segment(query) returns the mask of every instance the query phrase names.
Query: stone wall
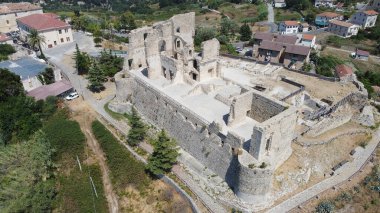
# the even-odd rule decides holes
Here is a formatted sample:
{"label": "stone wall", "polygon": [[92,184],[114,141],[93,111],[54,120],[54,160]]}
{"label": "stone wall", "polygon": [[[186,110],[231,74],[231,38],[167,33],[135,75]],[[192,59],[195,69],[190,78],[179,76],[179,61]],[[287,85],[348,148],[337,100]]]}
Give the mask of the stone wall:
{"label": "stone wall", "polygon": [[263,122],[268,119],[275,116],[280,113],[286,109],[285,106],[277,102],[276,102],[256,93],[252,93],[252,101],[250,109],[250,111],[247,115],[253,119],[259,122]]}

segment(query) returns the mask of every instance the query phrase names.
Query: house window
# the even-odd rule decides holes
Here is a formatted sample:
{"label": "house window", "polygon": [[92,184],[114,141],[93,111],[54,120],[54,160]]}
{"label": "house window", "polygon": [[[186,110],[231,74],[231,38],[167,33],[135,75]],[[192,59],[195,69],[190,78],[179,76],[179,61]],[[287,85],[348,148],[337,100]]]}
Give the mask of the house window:
{"label": "house window", "polygon": [[68,33],[68,29],[65,29],[65,33]]}
{"label": "house window", "polygon": [[67,42],[71,41],[70,40],[70,37],[66,37]]}
{"label": "house window", "polygon": [[63,37],[62,39],[61,37],[61,43],[65,42],[64,41]]}
{"label": "house window", "polygon": [[59,34],[62,34],[62,30],[59,30]]}

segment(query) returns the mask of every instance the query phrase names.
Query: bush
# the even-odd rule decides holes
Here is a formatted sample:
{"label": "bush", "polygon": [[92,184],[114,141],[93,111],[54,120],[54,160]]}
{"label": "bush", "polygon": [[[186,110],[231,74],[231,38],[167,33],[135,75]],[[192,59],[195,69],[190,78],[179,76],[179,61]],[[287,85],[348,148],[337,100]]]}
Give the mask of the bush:
{"label": "bush", "polygon": [[143,163],[136,160],[128,151],[123,145],[121,145],[115,137],[98,121],[94,121],[92,124],[92,130],[101,147],[105,154],[107,163],[109,167],[111,175],[111,179],[114,185],[114,188],[123,191],[127,185],[132,185],[136,187],[140,190],[143,190],[150,182],[149,176],[145,172],[145,168]]}
{"label": "bush", "polygon": [[321,204],[320,202],[316,208],[316,212],[319,213],[331,213],[333,212],[335,207],[334,207],[333,203],[332,203],[329,201],[322,201]]}

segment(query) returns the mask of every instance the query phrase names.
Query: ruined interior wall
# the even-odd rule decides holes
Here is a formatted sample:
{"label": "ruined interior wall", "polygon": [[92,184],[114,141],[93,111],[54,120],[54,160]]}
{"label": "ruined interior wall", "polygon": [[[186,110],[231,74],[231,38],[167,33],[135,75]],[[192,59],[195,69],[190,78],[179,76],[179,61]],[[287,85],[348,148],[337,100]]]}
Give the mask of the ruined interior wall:
{"label": "ruined interior wall", "polygon": [[[192,45],[193,45],[193,37],[195,34],[195,12],[191,12],[189,13],[183,14],[179,14],[174,16],[170,19],[173,25],[173,28],[174,34],[182,38],[187,44]],[[179,29],[179,32],[176,31]]]}
{"label": "ruined interior wall", "polygon": [[141,28],[131,31],[129,38],[128,51],[129,49],[128,56],[128,61],[124,64],[126,64],[126,67],[129,71],[129,60],[133,59],[132,60],[131,69],[136,69],[141,66],[141,67],[145,67],[147,66],[146,62],[145,43],[144,35],[148,35],[147,34],[152,32],[154,30],[150,27],[143,27],[145,28]]}
{"label": "ruined interior wall", "polygon": [[218,76],[218,62],[217,60],[214,60],[203,63],[200,63],[199,65],[199,69],[200,81],[201,81],[216,77]]}
{"label": "ruined interior wall", "polygon": [[246,119],[247,113],[250,109],[251,110],[252,99],[253,98],[251,90],[250,92],[246,92],[238,96],[234,97],[232,103],[228,119],[228,125],[230,126],[243,121]]}
{"label": "ruined interior wall", "polygon": [[219,41],[216,38],[202,42],[202,60],[204,61],[208,60],[212,60],[217,59],[219,55],[220,45]]}
{"label": "ruined interior wall", "polygon": [[273,100],[271,100],[259,94],[255,93],[251,94],[253,95],[250,113],[247,115],[258,122],[263,122],[268,119],[275,116],[285,110],[285,106]]}

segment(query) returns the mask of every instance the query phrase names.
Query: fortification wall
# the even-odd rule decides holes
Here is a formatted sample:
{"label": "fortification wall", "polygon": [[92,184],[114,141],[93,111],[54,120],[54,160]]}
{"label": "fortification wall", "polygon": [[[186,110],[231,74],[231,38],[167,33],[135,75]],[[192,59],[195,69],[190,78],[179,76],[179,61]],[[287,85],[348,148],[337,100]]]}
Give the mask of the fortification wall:
{"label": "fortification wall", "polygon": [[[210,169],[223,178],[232,189],[236,191],[238,186],[251,186],[243,192],[246,193],[255,193],[254,196],[258,198],[266,195],[270,188],[271,180],[271,176],[269,173],[265,178],[261,175],[257,175],[249,170],[242,169],[243,173],[239,174],[240,168],[237,153],[233,151],[241,147],[243,143],[243,139],[230,133],[226,136],[216,133],[215,125],[209,123],[193,113],[180,104],[151,87],[147,83],[140,79],[134,77],[133,84],[130,79],[126,79],[130,83],[133,95],[131,100],[135,107],[147,121],[166,130],[170,136],[174,138],[183,149],[194,157],[206,167]],[[254,183],[261,183],[266,182],[263,185]],[[238,183],[241,179],[242,183]]]}
{"label": "fortification wall", "polygon": [[285,110],[285,106],[281,104],[276,102],[256,93],[252,93],[253,96],[251,105],[251,109],[248,115],[250,117],[259,122],[263,122],[268,119],[275,116]]}

